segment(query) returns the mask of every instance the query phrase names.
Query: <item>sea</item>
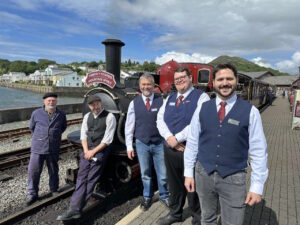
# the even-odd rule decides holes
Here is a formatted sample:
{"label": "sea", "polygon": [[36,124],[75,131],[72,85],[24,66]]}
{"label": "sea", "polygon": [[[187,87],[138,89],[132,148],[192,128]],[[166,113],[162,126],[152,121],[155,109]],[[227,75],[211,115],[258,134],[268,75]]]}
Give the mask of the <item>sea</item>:
{"label": "sea", "polygon": [[[17,89],[8,88],[4,87],[0,87],[0,110],[3,109],[12,109],[28,107],[35,107],[42,106],[43,104],[43,100],[42,98],[44,94],[43,93],[39,93],[28,91]],[[79,97],[72,97],[58,96],[58,105],[67,104],[78,103],[82,103],[84,99]]]}

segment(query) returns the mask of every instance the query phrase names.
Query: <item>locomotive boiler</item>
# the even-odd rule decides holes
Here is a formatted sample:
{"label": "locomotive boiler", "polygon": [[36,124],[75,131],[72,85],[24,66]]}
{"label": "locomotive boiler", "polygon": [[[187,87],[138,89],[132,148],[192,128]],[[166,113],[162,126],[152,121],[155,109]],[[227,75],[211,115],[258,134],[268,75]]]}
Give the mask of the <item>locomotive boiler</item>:
{"label": "locomotive boiler", "polygon": [[[110,191],[116,189],[121,185],[128,183],[134,178],[139,175],[139,167],[137,159],[131,160],[128,159],[125,143],[124,131],[126,115],[130,101],[137,95],[139,95],[138,78],[125,81],[125,84],[121,84],[120,80],[121,48],[125,45],[122,41],[115,39],[107,39],[101,43],[105,45],[106,65],[106,71],[99,70],[88,75],[87,79],[87,83],[90,82],[97,83],[97,85],[86,93],[84,97],[83,108],[83,116],[89,112],[87,101],[88,96],[92,95],[96,95],[100,97],[102,101],[102,107],[115,115],[117,122],[117,126],[113,143],[109,146],[110,150],[110,155],[102,177],[96,188],[104,188],[103,183]],[[78,168],[74,170],[70,169],[67,172],[67,176],[66,181],[69,183],[75,183]],[[68,139],[72,142],[80,145],[80,131],[79,131],[69,134]],[[93,193],[97,195],[97,190]]]}

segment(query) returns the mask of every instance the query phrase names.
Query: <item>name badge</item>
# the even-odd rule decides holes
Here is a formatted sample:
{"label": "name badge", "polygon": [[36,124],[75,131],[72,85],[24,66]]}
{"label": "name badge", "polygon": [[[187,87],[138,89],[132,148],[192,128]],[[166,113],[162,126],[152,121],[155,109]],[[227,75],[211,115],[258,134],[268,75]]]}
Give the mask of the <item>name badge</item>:
{"label": "name badge", "polygon": [[233,124],[234,125],[239,126],[240,121],[239,121],[229,118],[228,121],[229,124]]}
{"label": "name badge", "polygon": [[175,102],[171,102],[170,101],[169,106],[175,106]]}
{"label": "name badge", "polygon": [[152,108],[151,111],[154,112],[159,110],[156,108]]}

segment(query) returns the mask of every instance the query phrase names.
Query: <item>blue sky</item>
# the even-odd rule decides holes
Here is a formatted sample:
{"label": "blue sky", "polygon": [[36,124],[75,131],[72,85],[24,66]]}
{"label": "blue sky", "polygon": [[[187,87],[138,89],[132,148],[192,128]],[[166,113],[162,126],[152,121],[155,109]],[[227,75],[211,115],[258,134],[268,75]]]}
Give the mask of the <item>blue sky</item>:
{"label": "blue sky", "polygon": [[129,59],[141,61],[152,60],[160,64],[172,59],[180,61],[189,61],[206,63],[221,55],[226,55],[242,57],[261,65],[270,67],[297,75],[300,64],[300,31],[299,27],[300,15],[300,0],[209,0],[205,1],[193,0],[182,1],[176,0],[83,0],[8,0],[0,2],[0,55],[1,59],[36,61],[40,58],[46,58],[61,63],[104,60],[104,46],[100,43],[107,38],[116,38],[121,40],[126,44],[122,49],[122,62]]}

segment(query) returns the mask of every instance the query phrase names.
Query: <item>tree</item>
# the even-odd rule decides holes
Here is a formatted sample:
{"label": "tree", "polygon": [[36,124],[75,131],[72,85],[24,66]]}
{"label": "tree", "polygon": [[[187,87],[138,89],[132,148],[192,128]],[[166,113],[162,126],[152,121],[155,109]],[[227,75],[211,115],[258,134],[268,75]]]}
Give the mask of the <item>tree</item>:
{"label": "tree", "polygon": [[56,61],[45,59],[39,59],[38,62],[38,68],[41,69],[46,69],[49,65],[56,64]]}
{"label": "tree", "polygon": [[9,71],[12,72],[25,72],[26,70],[27,64],[26,66],[27,62],[25,61],[18,60],[16,61],[12,61],[14,62],[10,63],[9,67]]}
{"label": "tree", "polygon": [[9,69],[10,61],[2,59],[0,59],[0,74],[3,74],[8,73]]}
{"label": "tree", "polygon": [[88,63],[89,67],[93,68],[97,68],[98,67],[98,63],[96,61],[91,61],[89,64]]}

